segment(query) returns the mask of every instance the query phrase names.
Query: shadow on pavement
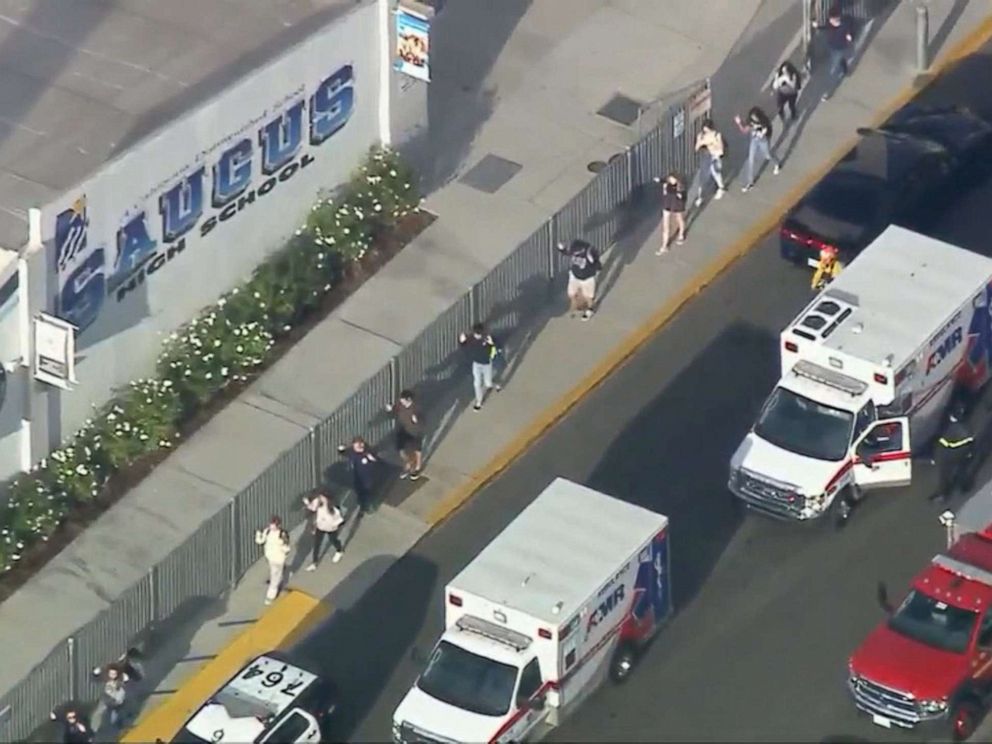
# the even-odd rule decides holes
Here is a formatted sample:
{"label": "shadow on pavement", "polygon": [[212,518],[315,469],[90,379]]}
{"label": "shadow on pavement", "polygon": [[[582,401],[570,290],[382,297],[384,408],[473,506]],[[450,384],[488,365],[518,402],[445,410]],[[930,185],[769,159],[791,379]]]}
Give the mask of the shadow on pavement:
{"label": "shadow on pavement", "polygon": [[427,613],[438,574],[437,566],[411,552],[394,564],[389,556],[373,557],[351,574],[324,599],[334,613],[291,647],[291,653],[300,654],[317,662],[340,689],[341,703],[329,733],[331,741],[349,741],[360,721],[368,717],[371,709],[399,665],[406,660]]}
{"label": "shadow on pavement", "polygon": [[428,124],[424,133],[404,145],[404,151],[421,176],[421,190],[426,195],[441,187],[458,174],[478,130],[492,114],[498,93],[496,89],[483,87],[495,63],[518,23],[531,5],[531,0],[461,0],[445,4],[433,21],[431,36],[432,78],[428,90]]}
{"label": "shadow on pavement", "polygon": [[[687,605],[701,587],[744,518],[726,488],[726,468],[712,468],[713,461],[728,462],[743,433],[748,430],[766,394],[777,377],[776,340],[769,332],[738,323],[719,335],[673,379],[608,448],[587,481],[588,486],[669,516],[675,548],[672,555],[676,610]],[[670,423],[675,421],[682,422],[678,429]]]}

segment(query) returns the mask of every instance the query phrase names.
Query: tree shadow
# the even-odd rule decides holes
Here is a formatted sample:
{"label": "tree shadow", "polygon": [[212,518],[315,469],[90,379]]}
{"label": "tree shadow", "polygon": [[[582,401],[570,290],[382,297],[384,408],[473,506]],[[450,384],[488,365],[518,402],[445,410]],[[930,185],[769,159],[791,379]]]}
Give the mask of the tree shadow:
{"label": "tree shadow", "polygon": [[461,0],[440,7],[432,23],[431,38],[432,76],[427,95],[427,127],[402,145],[402,150],[418,173],[421,192],[426,196],[457,177],[479,129],[492,116],[498,91],[494,88],[485,86],[485,82],[512,33],[531,5],[531,0],[500,0],[499,4],[485,0]]}
{"label": "tree shadow", "polygon": [[[369,717],[372,708],[397,668],[405,660],[427,616],[438,575],[438,566],[415,553],[408,553],[395,562],[388,556],[378,556],[370,559],[349,575],[324,598],[324,603],[333,609],[333,614],[292,645],[289,652],[320,664],[324,672],[339,688],[340,704],[327,733],[330,741],[349,741],[360,723]],[[369,652],[369,640],[374,636],[374,653]]]}
{"label": "tree shadow", "polygon": [[[172,693],[171,689],[157,690],[167,677],[183,664],[202,664],[208,657],[190,656],[193,639],[202,626],[226,613],[226,598],[201,596],[188,599],[166,618],[149,624],[133,637],[120,653],[130,648],[140,651],[141,678],[127,684],[126,716],[129,724],[133,723],[148,706],[154,706],[159,699]],[[91,719],[98,702],[99,686],[90,673],[93,666],[102,666],[116,661],[116,656],[104,659],[88,658],[80,660],[77,666],[77,699],[64,701],[83,711]],[[60,740],[61,733],[59,725],[47,720],[31,734],[28,741],[47,742]],[[105,725],[97,732],[97,741],[113,741],[117,733]]]}
{"label": "tree shadow", "polygon": [[[751,426],[765,394],[780,372],[774,352],[776,340],[769,332],[738,322],[713,339],[611,443],[586,482],[590,487],[668,516],[671,521],[672,539],[678,547],[671,556],[676,607],[685,607],[699,591],[745,518],[727,488],[727,469],[711,467],[714,461],[728,463],[742,436]],[[726,370],[734,370],[733,385],[726,384]],[[670,424],[675,421],[682,422],[677,429]]]}

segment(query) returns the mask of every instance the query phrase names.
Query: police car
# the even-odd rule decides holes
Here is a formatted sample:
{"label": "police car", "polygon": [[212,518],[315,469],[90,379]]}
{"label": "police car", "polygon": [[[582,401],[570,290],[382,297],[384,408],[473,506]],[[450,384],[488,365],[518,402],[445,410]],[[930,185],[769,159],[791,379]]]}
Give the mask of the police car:
{"label": "police car", "polygon": [[276,651],[254,658],[202,706],[187,722],[173,740],[184,744],[269,742],[282,744],[298,742],[319,742],[328,719],[335,709],[337,696],[334,684]]}

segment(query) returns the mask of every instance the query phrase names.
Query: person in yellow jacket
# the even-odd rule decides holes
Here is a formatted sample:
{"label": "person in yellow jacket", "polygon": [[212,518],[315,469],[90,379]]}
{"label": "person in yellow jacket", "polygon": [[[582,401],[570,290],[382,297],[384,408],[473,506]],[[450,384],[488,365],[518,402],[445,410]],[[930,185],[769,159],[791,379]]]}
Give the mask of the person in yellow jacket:
{"label": "person in yellow jacket", "polygon": [[265,604],[270,605],[277,597],[283,581],[286,563],[291,550],[289,534],[283,527],[280,517],[273,515],[268,525],[263,529],[256,531],[255,542],[263,547],[264,556],[269,566],[269,577],[268,586],[265,598]]}
{"label": "person in yellow jacket", "polygon": [[818,260],[818,264],[811,280],[811,288],[815,290],[821,289],[828,283],[837,277],[844,266],[840,261],[837,249],[833,246],[825,245],[820,249]]}

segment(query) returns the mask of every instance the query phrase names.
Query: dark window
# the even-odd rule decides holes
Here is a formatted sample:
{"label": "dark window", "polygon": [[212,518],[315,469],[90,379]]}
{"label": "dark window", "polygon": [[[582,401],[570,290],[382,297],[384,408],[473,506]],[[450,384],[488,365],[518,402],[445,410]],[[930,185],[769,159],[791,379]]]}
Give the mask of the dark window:
{"label": "dark window", "polygon": [[517,697],[518,701],[528,700],[534,696],[542,686],[543,681],[538,660],[535,658],[525,666],[521,674]]}
{"label": "dark window", "polygon": [[978,644],[980,646],[986,648],[992,647],[992,609],[985,616],[983,620],[979,631]]}
{"label": "dark window", "polygon": [[853,441],[857,441],[871,423],[875,420],[876,416],[875,407],[873,401],[868,401],[864,407],[859,411],[856,417],[853,437]]}
{"label": "dark window", "polygon": [[810,315],[803,319],[801,324],[814,330],[819,330],[827,323],[827,319],[821,316],[815,315]]}
{"label": "dark window", "polygon": [[310,727],[310,721],[296,710],[294,709],[286,719],[275,728],[267,738],[267,741],[279,744],[291,744],[300,740]]}
{"label": "dark window", "polygon": [[903,433],[903,427],[901,422],[887,422],[878,424],[872,428],[858,446],[857,455],[863,459],[874,457],[883,454],[902,451]]}
{"label": "dark window", "polygon": [[818,312],[825,315],[832,316],[836,314],[840,309],[840,305],[833,301],[828,300],[819,303],[815,309]]}

